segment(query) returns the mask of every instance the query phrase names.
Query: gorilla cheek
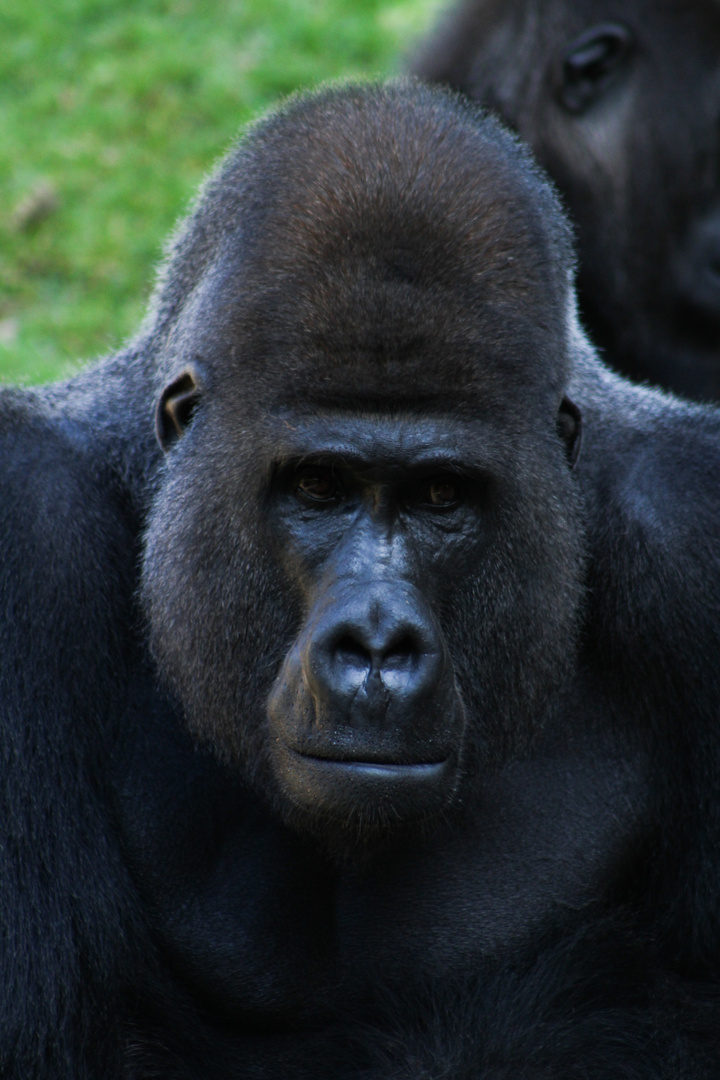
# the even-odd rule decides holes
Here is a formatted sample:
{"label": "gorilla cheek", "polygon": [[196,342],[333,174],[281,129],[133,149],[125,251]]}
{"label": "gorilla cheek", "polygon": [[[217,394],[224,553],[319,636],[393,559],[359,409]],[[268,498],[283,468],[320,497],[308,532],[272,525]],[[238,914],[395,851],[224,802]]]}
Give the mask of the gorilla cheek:
{"label": "gorilla cheek", "polygon": [[263,704],[284,652],[280,643],[290,640],[298,622],[287,602],[287,591],[265,554],[266,547],[241,518],[229,514],[212,475],[202,472],[202,480],[190,485],[186,472],[177,467],[152,509],[146,530],[141,596],[148,624],[151,649],[164,684],[181,700],[187,724],[194,735],[251,778],[267,758],[267,736]]}

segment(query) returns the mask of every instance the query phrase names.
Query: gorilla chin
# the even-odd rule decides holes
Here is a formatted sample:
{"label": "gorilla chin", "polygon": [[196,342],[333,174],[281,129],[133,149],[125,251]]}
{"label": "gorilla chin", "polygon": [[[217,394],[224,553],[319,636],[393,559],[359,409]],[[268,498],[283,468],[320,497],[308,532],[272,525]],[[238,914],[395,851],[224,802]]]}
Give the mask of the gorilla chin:
{"label": "gorilla chin", "polygon": [[443,820],[457,792],[459,764],[456,754],[441,761],[411,762],[326,758],[304,755],[278,740],[273,749],[273,766],[283,794],[293,806],[290,817],[296,828],[327,840],[330,832],[332,840],[342,839],[352,845],[353,840],[371,840],[375,851],[384,834],[387,843],[420,829],[424,834],[434,821]]}

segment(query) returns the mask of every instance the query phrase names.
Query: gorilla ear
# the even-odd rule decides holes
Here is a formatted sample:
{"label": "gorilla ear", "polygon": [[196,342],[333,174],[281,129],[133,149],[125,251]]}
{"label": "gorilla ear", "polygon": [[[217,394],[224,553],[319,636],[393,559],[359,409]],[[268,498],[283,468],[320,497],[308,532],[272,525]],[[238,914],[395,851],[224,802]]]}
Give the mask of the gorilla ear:
{"label": "gorilla ear", "polygon": [[196,372],[194,368],[188,366],[176,378],[165,387],[157,405],[155,418],[157,439],[162,449],[167,452],[175,441],[183,435],[191,419],[200,395],[200,391]]}
{"label": "gorilla ear", "polygon": [[634,39],[629,29],[620,23],[602,23],[586,31],[570,47],[563,62],[558,96],[562,105],[571,113],[583,113],[603,91],[633,50]]}
{"label": "gorilla ear", "polygon": [[557,421],[558,433],[565,444],[567,457],[571,468],[574,468],[579,456],[582,438],[582,415],[580,409],[565,395],[560,404]]}

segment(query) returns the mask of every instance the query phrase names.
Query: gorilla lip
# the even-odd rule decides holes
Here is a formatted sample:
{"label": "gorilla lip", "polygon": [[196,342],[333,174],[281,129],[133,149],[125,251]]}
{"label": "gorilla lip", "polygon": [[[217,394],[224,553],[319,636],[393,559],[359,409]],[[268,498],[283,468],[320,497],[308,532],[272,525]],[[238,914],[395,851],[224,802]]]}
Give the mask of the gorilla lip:
{"label": "gorilla lip", "polygon": [[[317,757],[292,748],[283,738],[276,745],[280,755],[280,772],[284,786],[292,802],[316,815],[322,813],[324,821],[329,816],[347,823],[361,819],[367,828],[369,810],[382,811],[392,807],[392,826],[432,816],[445,808],[454,795],[458,759],[452,754],[440,761],[409,761],[393,755],[368,752],[364,758],[346,751],[342,757]],[[375,823],[375,828],[386,829],[390,823],[382,815]]]}
{"label": "gorilla lip", "polygon": [[364,776],[375,776],[388,778],[394,775],[414,776],[420,779],[431,779],[440,775],[450,762],[450,758],[434,761],[409,763],[400,761],[378,760],[349,757],[334,758],[305,754],[287,747],[291,754],[318,767],[343,768]]}

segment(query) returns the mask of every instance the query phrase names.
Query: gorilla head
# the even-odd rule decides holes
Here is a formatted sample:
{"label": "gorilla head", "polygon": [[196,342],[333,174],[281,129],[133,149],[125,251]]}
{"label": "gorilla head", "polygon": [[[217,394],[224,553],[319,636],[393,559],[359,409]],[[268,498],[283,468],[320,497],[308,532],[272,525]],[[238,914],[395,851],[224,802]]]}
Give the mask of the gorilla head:
{"label": "gorilla head", "polygon": [[452,85],[494,109],[526,139],[559,187],[578,229],[580,265],[579,285],[582,310],[594,338],[608,351],[608,359],[631,377],[651,380],[692,396],[720,398],[720,6],[716,0],[623,0],[465,0],[446,20],[440,32],[428,42],[413,67],[423,78]]}
{"label": "gorilla head", "polygon": [[564,394],[573,332],[572,259],[567,229],[550,190],[514,139],[454,97],[402,83],[327,91],[291,103],[253,130],[213,178],[175,249],[156,307],[163,330],[164,389],[158,388],[157,430],[167,459],[147,528],[143,589],[155,656],[182,702],[192,731],[209,743],[292,825],[342,849],[427,827],[469,800],[483,774],[527,749],[545,702],[573,661],[581,589],[582,547],[571,467],[578,446],[579,416]]}

